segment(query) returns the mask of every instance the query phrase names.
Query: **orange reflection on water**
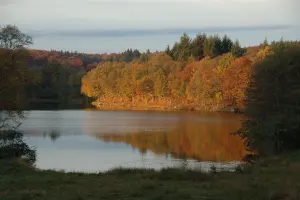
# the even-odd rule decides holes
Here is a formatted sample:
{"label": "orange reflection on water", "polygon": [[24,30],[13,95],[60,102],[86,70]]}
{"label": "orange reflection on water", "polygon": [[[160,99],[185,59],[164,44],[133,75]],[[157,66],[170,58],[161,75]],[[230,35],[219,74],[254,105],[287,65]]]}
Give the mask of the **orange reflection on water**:
{"label": "orange reflection on water", "polygon": [[215,121],[211,122],[197,122],[195,121],[189,122],[185,121],[177,121],[173,129],[166,131],[153,131],[147,132],[143,131],[131,133],[105,134],[95,136],[103,141],[110,142],[119,142],[128,144],[142,152],[149,150],[157,154],[170,154],[176,158],[186,158],[195,159],[201,161],[240,161],[248,152],[245,147],[243,141],[240,137],[230,134],[237,130],[241,125],[240,121],[230,122]]}

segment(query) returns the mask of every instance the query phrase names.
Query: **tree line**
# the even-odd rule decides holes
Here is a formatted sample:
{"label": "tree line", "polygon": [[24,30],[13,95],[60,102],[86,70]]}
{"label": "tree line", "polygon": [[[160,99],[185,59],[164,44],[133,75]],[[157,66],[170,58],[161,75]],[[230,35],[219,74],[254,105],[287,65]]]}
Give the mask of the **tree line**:
{"label": "tree line", "polygon": [[177,42],[171,48],[168,45],[165,52],[175,60],[183,61],[187,61],[191,57],[197,60],[201,60],[205,57],[213,58],[226,53],[231,53],[235,57],[241,57],[245,53],[246,49],[241,47],[238,40],[234,41],[225,34],[222,38],[217,35],[213,35],[209,36],[203,33],[201,34],[197,34],[195,38],[191,39],[186,32],[181,37],[179,41]]}
{"label": "tree line", "polygon": [[128,49],[123,52],[119,53],[103,54],[88,54],[76,52],[51,50],[50,51],[42,50],[29,50],[28,63],[30,67],[36,67],[34,68],[42,67],[54,62],[66,66],[79,70],[88,71],[96,67],[99,63],[109,61],[129,62],[135,59],[140,57],[141,53],[137,50]]}
{"label": "tree line", "polygon": [[[135,107],[140,105],[142,107],[157,107],[169,109],[176,108],[184,108],[213,111],[228,107],[239,108],[244,108],[245,98],[244,92],[248,85],[252,70],[252,64],[266,47],[255,49],[255,55],[250,56],[243,56],[248,50],[239,46],[239,41],[233,42],[227,35],[222,38],[216,35],[212,36],[208,36],[204,34],[198,34],[192,41],[186,33],[180,39],[180,41],[175,43],[171,50],[168,46],[165,52],[158,52],[150,54],[141,54],[141,56],[131,62],[116,62],[118,61],[100,63],[97,67],[89,72],[83,77],[81,91],[88,96],[97,100],[93,103],[98,107],[110,106],[113,104]],[[238,84],[239,88],[234,87]]]}
{"label": "tree line", "polygon": [[97,55],[91,55],[74,52],[42,51],[29,51],[29,60],[27,64],[36,81],[34,83],[27,86],[26,91],[29,101],[28,107],[32,109],[39,108],[39,109],[50,108],[72,108],[89,107],[90,103],[87,97],[81,94],[80,90],[81,86],[81,80],[85,73],[96,67],[100,63],[105,61],[108,62],[112,61],[129,62],[135,58],[139,58],[141,54],[136,50],[129,49],[119,54],[111,55],[104,57]]}

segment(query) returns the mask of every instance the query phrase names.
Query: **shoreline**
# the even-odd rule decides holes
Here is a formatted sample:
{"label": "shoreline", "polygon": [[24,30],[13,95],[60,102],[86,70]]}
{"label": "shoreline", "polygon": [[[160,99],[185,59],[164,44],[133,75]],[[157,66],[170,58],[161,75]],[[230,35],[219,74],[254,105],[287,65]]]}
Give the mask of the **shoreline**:
{"label": "shoreline", "polygon": [[156,111],[175,112],[180,112],[180,111],[184,112],[188,112],[207,113],[227,113],[238,114],[242,114],[245,112],[242,110],[235,111],[235,108],[229,107],[228,108],[215,110],[203,109],[195,107],[181,107],[171,108],[161,107],[155,106],[157,107],[147,106],[132,107],[120,106],[93,106],[95,107],[90,109],[93,109],[107,111]]}

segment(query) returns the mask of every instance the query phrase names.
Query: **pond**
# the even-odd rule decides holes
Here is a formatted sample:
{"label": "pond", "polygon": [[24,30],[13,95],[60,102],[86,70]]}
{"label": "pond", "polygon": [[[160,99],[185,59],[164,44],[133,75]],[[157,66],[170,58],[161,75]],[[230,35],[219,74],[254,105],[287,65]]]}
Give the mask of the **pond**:
{"label": "pond", "polygon": [[20,128],[24,133],[26,142],[37,150],[37,159],[35,166],[40,169],[46,169],[63,170],[67,172],[85,172],[89,173],[109,170],[120,167],[131,168],[151,168],[158,169],[169,167],[181,167],[204,171],[209,171],[212,164],[218,168],[230,169],[239,164],[243,156],[248,153],[245,148],[242,140],[237,136],[230,134],[240,127],[243,116],[234,114],[215,113],[179,112],[124,111],[73,110],[58,110],[54,111],[30,111]]}

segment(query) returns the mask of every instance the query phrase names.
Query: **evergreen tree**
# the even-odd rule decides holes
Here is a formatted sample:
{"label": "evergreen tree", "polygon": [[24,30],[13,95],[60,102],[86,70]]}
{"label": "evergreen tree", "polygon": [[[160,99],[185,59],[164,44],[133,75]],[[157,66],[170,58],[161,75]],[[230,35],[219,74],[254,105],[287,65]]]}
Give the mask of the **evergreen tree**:
{"label": "evergreen tree", "polygon": [[168,44],[166,50],[165,48],[165,53],[170,56],[172,57],[172,53],[169,45]]}
{"label": "evergreen tree", "polygon": [[152,54],[151,53],[149,49],[147,49],[146,53],[148,56]]}
{"label": "evergreen tree", "polygon": [[195,38],[192,40],[191,45],[191,54],[198,60],[203,58],[204,57],[204,53],[203,51],[204,47],[204,43],[206,39],[206,34],[197,34]]}
{"label": "evergreen tree", "polygon": [[187,33],[185,33],[181,36],[179,45],[178,47],[178,51],[179,49],[177,60],[186,61],[187,61],[187,60],[191,54],[191,48],[190,43],[191,45],[191,40]]}
{"label": "evergreen tree", "polygon": [[265,38],[263,42],[260,44],[260,48],[264,48],[268,46],[269,46],[269,44],[267,38]]}
{"label": "evergreen tree", "polygon": [[172,48],[171,53],[172,57],[174,60],[178,60],[180,52],[180,46],[178,42],[175,42]]}
{"label": "evergreen tree", "polygon": [[242,49],[238,40],[236,40],[232,46],[231,48],[231,52],[233,56],[237,58],[243,56],[246,51],[247,50],[243,48]]}
{"label": "evergreen tree", "polygon": [[146,53],[142,53],[140,57],[140,61],[144,63],[148,61],[148,55]]}
{"label": "evergreen tree", "polygon": [[214,46],[213,57],[215,57],[222,54],[223,52],[223,44],[221,38],[217,35],[215,36],[214,37],[214,41],[215,39]]}
{"label": "evergreen tree", "polygon": [[222,48],[222,42],[220,38],[216,35],[215,35],[207,38],[204,43],[204,47],[203,52],[204,50],[204,56],[209,56],[207,57],[213,58],[221,54]]}
{"label": "evergreen tree", "polygon": [[211,37],[207,38],[204,42],[204,46],[203,49],[204,56],[209,57],[213,56],[212,55],[212,51],[211,50],[213,45],[212,42]]}
{"label": "evergreen tree", "polygon": [[232,40],[228,37],[227,36],[226,34],[222,39],[221,52],[222,54],[230,52],[231,49],[233,44]]}

